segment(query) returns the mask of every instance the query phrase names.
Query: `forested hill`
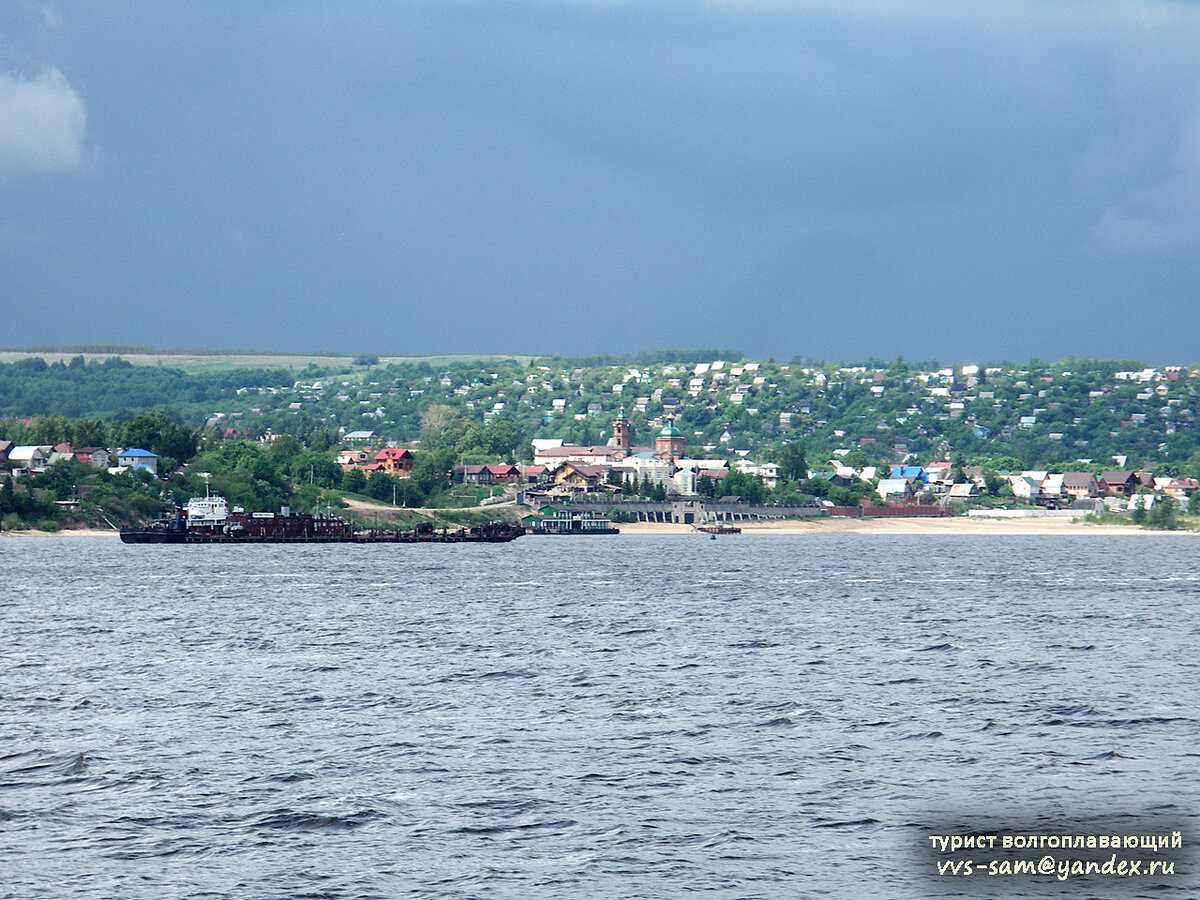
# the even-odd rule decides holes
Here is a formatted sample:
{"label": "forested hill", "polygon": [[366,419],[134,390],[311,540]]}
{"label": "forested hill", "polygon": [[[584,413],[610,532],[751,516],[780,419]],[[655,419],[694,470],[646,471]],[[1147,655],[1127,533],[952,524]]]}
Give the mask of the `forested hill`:
{"label": "forested hill", "polygon": [[128,421],[145,410],[162,410],[181,424],[214,437],[256,438],[270,431],[329,446],[353,430],[373,432],[377,441],[416,442],[430,422],[455,422],[462,431],[476,430],[481,449],[494,422],[517,457],[526,455],[530,438],[560,438],[571,443],[603,443],[622,408],[633,423],[634,443],[649,444],[668,416],[687,438],[689,453],[768,459],[789,442],[803,442],[812,461],[839,455],[879,462],[961,456],[967,460],[1003,460],[1019,467],[1055,468],[1083,459],[1107,467],[1115,456],[1125,456],[1128,466],[1181,465],[1200,451],[1197,422],[1200,370],[1193,366],[1148,366],[1136,361],[1065,359],[1058,362],[955,368],[888,363],[848,366],[741,360],[738,354],[697,361],[702,352],[658,351],[633,358],[379,362],[373,357],[293,368],[247,367],[188,372],[172,365],[134,366],[118,357],[48,363],[36,356],[0,366],[0,438],[39,443],[61,433],[67,420]]}
{"label": "forested hill", "polygon": [[0,364],[0,415],[25,417],[59,415],[71,418],[95,417],[110,418],[133,412],[168,407],[187,409],[196,417],[196,407],[220,402],[236,393],[239,388],[258,388],[270,386],[290,386],[293,382],[292,373],[281,368],[250,368],[192,374],[170,366],[134,366],[120,357],[110,357],[102,361],[85,362],[81,354],[69,362],[49,364],[37,355],[9,364]]}

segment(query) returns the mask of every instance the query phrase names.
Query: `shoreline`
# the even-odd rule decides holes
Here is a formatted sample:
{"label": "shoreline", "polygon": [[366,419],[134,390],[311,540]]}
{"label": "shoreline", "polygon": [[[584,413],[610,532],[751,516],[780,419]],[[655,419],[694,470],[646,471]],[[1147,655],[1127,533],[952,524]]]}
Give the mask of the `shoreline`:
{"label": "shoreline", "polygon": [[[947,518],[874,519],[823,518],[814,520],[743,521],[731,524],[742,529],[741,534],[718,535],[723,539],[751,536],[796,535],[855,535],[908,536],[912,535],[1019,536],[1093,535],[1098,536],[1128,535],[1151,536],[1197,536],[1200,531],[1185,529],[1170,531],[1147,529],[1132,525],[1088,524],[1060,518],[986,519],[982,518],[946,517]],[[119,538],[119,532],[111,529],[65,529],[55,532],[28,530],[0,532],[0,538],[43,538],[58,537],[81,538]],[[622,535],[701,535],[690,525],[664,523],[614,523]]]}
{"label": "shoreline", "polygon": [[[873,535],[890,536],[909,535],[1022,536],[1091,535],[1107,536],[1120,535],[1172,536],[1199,535],[1198,531],[1183,529],[1164,531],[1143,528],[1132,525],[1089,524],[1058,518],[989,519],[958,517],[933,518],[907,518],[877,519],[823,518],[814,520],[748,521],[729,523],[742,529],[741,534],[719,535],[721,539],[769,535]],[[616,525],[622,533],[635,535],[698,534],[692,526],[666,523],[622,523]]]}

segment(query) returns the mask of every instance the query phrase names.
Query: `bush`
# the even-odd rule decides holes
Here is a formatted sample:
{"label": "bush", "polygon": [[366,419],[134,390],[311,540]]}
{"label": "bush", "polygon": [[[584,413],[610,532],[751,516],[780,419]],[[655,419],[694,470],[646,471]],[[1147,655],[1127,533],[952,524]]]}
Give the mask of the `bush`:
{"label": "bush", "polygon": [[60,529],[59,524],[55,521],[48,519],[43,519],[38,522],[36,526],[37,530],[45,532],[58,532]]}
{"label": "bush", "polygon": [[17,530],[21,530],[24,526],[20,516],[14,512],[3,515],[2,524],[2,529],[8,531]]}

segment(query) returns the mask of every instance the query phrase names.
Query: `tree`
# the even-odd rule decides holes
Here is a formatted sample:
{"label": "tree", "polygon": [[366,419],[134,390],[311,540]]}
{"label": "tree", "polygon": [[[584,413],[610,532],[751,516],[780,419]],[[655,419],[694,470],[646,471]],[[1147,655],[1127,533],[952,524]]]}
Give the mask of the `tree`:
{"label": "tree", "polygon": [[311,483],[324,488],[338,487],[342,482],[343,474],[339,465],[326,454],[312,451],[304,451],[292,457],[289,471],[293,483]]}
{"label": "tree", "polygon": [[1148,524],[1153,528],[1167,530],[1175,530],[1178,526],[1176,502],[1171,496],[1162,496],[1157,499],[1148,516]]}
{"label": "tree", "polygon": [[451,407],[440,404],[432,404],[420,416],[421,428],[421,447],[425,450],[434,450],[439,447],[447,430],[457,417],[456,411]]}
{"label": "tree", "polygon": [[522,438],[519,430],[515,424],[506,418],[494,417],[488,423],[484,430],[485,445],[494,457],[498,457],[510,461],[514,459]]}
{"label": "tree", "polygon": [[632,513],[622,509],[617,506],[613,506],[609,512],[609,519],[615,523],[626,523],[636,521],[636,516]]}
{"label": "tree", "polygon": [[871,464],[870,459],[865,452],[860,449],[856,449],[842,457],[842,464],[856,469],[861,469]]}
{"label": "tree", "polygon": [[302,448],[298,439],[289,434],[284,434],[275,438],[270,447],[270,454],[272,458],[277,461],[282,462],[289,460],[300,452]]}
{"label": "tree", "polygon": [[126,447],[139,447],[155,453],[161,457],[160,469],[168,469],[191,458],[196,453],[199,435],[179,424],[161,410],[140,414],[121,429],[121,440]]}
{"label": "tree", "polygon": [[12,476],[3,479],[3,481],[0,485],[0,518],[9,513],[17,511],[17,505]]}
{"label": "tree", "polygon": [[985,468],[983,472],[983,476],[986,493],[990,496],[994,497],[998,496],[1000,492],[1008,483],[1005,479],[1000,476],[991,468]]}
{"label": "tree", "polygon": [[1135,495],[1136,503],[1134,507],[1132,517],[1134,522],[1139,525],[1146,525],[1148,514],[1145,505],[1145,493],[1140,491]]}
{"label": "tree", "polygon": [[110,439],[109,428],[104,422],[96,419],[85,419],[74,421],[72,431],[72,443],[75,448],[92,447],[107,447]]}
{"label": "tree", "polygon": [[377,471],[367,482],[367,495],[377,500],[391,502],[394,495],[393,488],[398,484],[394,477],[384,472]]}
{"label": "tree", "polygon": [[955,454],[951,472],[952,484],[964,484],[968,480],[965,474],[964,467],[964,460],[961,454]]}
{"label": "tree", "polygon": [[433,452],[419,452],[415,454],[414,463],[411,475],[411,481],[422,494],[427,496],[436,492],[449,482],[449,474],[455,462],[454,448],[445,447]]}
{"label": "tree", "polygon": [[779,457],[780,471],[785,480],[799,482],[808,478],[808,467],[804,445],[800,443],[789,443],[782,448]]}
{"label": "tree", "polygon": [[727,473],[722,483],[722,492],[724,496],[740,496],[743,500],[756,505],[765,503],[767,496],[766,488],[761,478],[749,475],[739,470],[734,469]]}
{"label": "tree", "polygon": [[355,493],[360,494],[365,493],[367,485],[367,478],[360,468],[354,467],[344,472],[341,479],[341,490],[347,493]]}

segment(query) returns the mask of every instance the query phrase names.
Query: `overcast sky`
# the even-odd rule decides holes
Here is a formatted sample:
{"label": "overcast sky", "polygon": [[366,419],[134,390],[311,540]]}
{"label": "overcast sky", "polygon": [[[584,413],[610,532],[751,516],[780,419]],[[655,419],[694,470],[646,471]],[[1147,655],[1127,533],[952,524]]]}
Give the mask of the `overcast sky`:
{"label": "overcast sky", "polygon": [[1200,6],[1186,2],[675,0],[424,0],[377,2],[7,2],[0,3],[0,346],[113,342],[183,347],[396,353],[571,353],[710,346],[784,358],[990,361],[1113,355],[1157,362],[1200,362]]}

